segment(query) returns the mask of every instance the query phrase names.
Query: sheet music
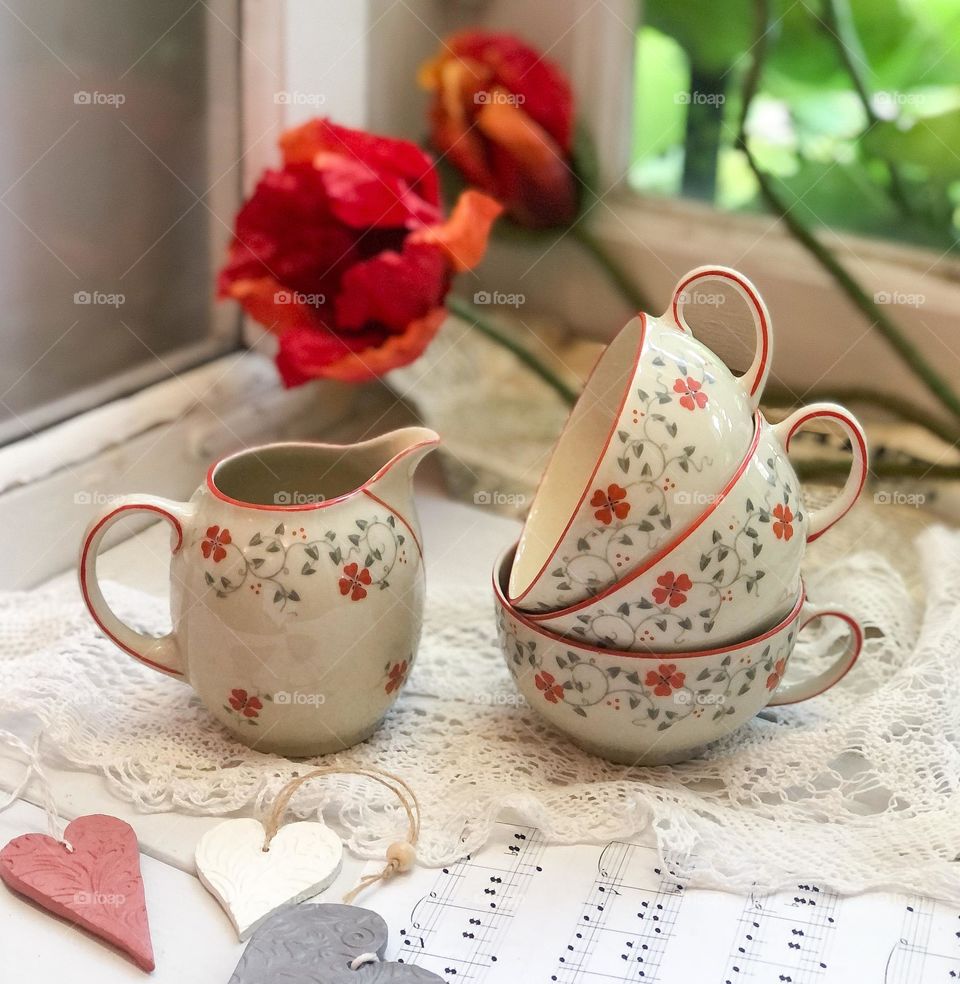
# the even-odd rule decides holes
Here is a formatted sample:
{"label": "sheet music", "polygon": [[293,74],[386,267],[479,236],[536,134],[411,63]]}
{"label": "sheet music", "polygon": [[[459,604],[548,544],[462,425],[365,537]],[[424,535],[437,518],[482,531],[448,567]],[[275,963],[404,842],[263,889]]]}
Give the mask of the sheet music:
{"label": "sheet music", "polygon": [[602,846],[547,846],[536,828],[498,823],[495,836],[481,851],[441,870],[420,869],[386,883],[362,903],[383,914],[391,928],[388,958],[422,966],[453,984],[611,984],[621,981],[671,984],[697,980],[722,984],[841,984],[868,982],[891,984],[946,984],[960,979],[960,909],[929,898],[877,892],[843,899],[810,881],[773,895],[748,897],[685,887],[690,872],[673,863],[662,864],[653,845],[638,842],[615,842]]}

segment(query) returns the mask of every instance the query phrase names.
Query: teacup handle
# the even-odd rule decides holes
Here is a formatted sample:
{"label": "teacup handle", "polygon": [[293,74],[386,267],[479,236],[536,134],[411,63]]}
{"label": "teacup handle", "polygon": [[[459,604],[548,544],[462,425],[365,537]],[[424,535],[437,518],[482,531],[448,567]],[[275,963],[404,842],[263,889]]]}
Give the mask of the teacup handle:
{"label": "teacup handle", "polygon": [[769,313],[757,290],[749,280],[736,271],[722,266],[704,266],[692,270],[681,279],[674,290],[670,312],[678,329],[692,335],[691,329],[684,316],[684,310],[691,287],[702,281],[720,280],[729,283],[746,302],[752,313],[756,335],[756,350],[752,364],[739,380],[741,386],[745,389],[753,409],[757,409],[769,374],[772,361],[772,337]]}
{"label": "teacup handle", "polygon": [[847,612],[837,609],[813,609],[805,604],[801,617],[798,634],[812,621],[818,618],[836,617],[846,623],[850,631],[846,649],[830,666],[819,674],[806,680],[778,688],[768,706],[784,705],[797,703],[819,695],[832,687],[846,675],[858,659],[863,646],[863,631],[858,621]]}
{"label": "teacup handle", "polygon": [[844,485],[839,495],[827,505],[810,513],[807,542],[812,542],[822,535],[849,511],[859,497],[865,483],[868,471],[868,451],[864,430],[856,418],[842,406],[829,403],[815,403],[796,411],[783,421],[773,426],[773,431],[782,444],[785,450],[789,452],[790,442],[796,432],[815,420],[832,420],[842,428],[850,440],[852,455],[851,467]]}
{"label": "teacup handle", "polygon": [[91,521],[85,532],[81,547],[78,570],[82,595],[92,617],[102,631],[118,646],[139,661],[161,672],[178,677],[184,676],[184,666],[179,646],[173,633],[157,638],[137,631],[122,622],[109,607],[102,593],[96,572],[97,558],[101,542],[108,529],[117,519],[132,513],[152,513],[165,519],[173,528],[172,553],[176,555],[183,543],[183,526],[189,515],[189,505],[149,495],[130,495],[120,497]]}

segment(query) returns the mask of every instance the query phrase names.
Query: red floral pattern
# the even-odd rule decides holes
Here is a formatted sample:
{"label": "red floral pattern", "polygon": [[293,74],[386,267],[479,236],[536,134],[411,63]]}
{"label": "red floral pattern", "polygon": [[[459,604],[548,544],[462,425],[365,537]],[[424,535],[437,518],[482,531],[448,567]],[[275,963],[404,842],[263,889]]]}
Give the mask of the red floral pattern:
{"label": "red floral pattern", "polygon": [[773,691],[779,686],[785,672],[787,659],[783,658],[776,661],[773,671],[767,676],[766,686],[768,690]]}
{"label": "red floral pattern", "polygon": [[609,485],[605,493],[601,488],[595,491],[591,499],[591,506],[595,508],[595,518],[606,525],[611,523],[614,517],[621,520],[626,518],[630,510],[630,504],[625,501],[627,494],[626,489],[615,483]]}
{"label": "red floral pattern", "polygon": [[388,670],[388,678],[384,688],[386,693],[390,694],[402,687],[406,680],[407,675],[409,668],[408,660],[403,660],[390,666]]}
{"label": "red floral pattern", "polygon": [[772,509],[772,514],[776,521],[772,525],[773,531],[777,539],[788,541],[792,538],[794,532],[792,523],[795,517],[789,506],[778,504]]}
{"label": "red floral pattern", "polygon": [[218,563],[226,557],[227,553],[225,547],[231,544],[232,540],[229,530],[225,528],[221,530],[220,526],[214,525],[207,528],[205,538],[200,545],[204,559],[213,559],[214,563]]}
{"label": "red floral pattern", "polygon": [[645,680],[646,686],[653,687],[653,693],[657,696],[663,697],[670,696],[673,691],[684,686],[685,673],[677,671],[676,664],[660,664],[657,669],[648,671]]}
{"label": "red floral pattern", "polygon": [[367,596],[366,586],[370,585],[372,581],[370,572],[366,567],[360,568],[357,562],[353,562],[343,567],[343,575],[339,581],[339,587],[341,594],[345,596],[350,595],[351,601],[359,601]]}
{"label": "red floral pattern", "polygon": [[693,412],[696,408],[704,409],[708,402],[708,396],[702,389],[702,384],[688,375],[687,379],[678,378],[674,384],[674,392],[682,395],[679,401],[680,405]]}
{"label": "red floral pattern", "polygon": [[564,692],[563,686],[557,683],[555,678],[550,672],[542,671],[535,675],[535,683],[537,687],[543,694],[545,699],[550,703],[557,704],[563,700]]}
{"label": "red floral pattern", "polygon": [[261,709],[263,708],[263,704],[259,697],[249,695],[245,689],[232,689],[228,701],[231,708],[247,718],[257,718]]}
{"label": "red floral pattern", "polygon": [[653,589],[652,594],[656,603],[662,605],[666,602],[673,609],[685,603],[687,599],[686,592],[692,589],[693,583],[689,576],[684,573],[676,574],[672,571],[668,571],[657,579],[658,588]]}

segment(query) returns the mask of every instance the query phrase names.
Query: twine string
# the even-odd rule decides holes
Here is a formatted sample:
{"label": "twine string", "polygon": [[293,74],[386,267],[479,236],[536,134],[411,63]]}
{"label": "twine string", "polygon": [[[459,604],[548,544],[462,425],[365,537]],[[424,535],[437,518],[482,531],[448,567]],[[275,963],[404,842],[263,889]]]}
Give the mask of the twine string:
{"label": "twine string", "polygon": [[41,763],[40,748],[41,735],[37,735],[32,746],[29,745],[13,732],[0,728],[0,742],[5,743],[23,755],[26,760],[26,769],[20,782],[10,793],[6,801],[0,805],[0,812],[7,809],[17,800],[21,798],[33,777],[37,780],[42,806],[46,816],[48,831],[51,837],[60,843],[72,854],[74,848],[64,837],[65,825],[60,816],[53,793],[52,784]]}
{"label": "twine string", "polygon": [[415,859],[415,848],[421,830],[421,809],[416,795],[407,782],[398,776],[383,770],[351,769],[335,767],[325,767],[316,769],[290,780],[280,789],[264,822],[265,836],[262,851],[268,852],[272,841],[279,830],[285,813],[294,795],[305,783],[320,777],[334,775],[356,775],[369,778],[391,791],[403,807],[407,820],[407,841],[393,843],[388,847],[386,863],[382,871],[362,877],[356,887],[342,898],[349,905],[364,889],[380,881],[387,881],[399,872],[407,870]]}

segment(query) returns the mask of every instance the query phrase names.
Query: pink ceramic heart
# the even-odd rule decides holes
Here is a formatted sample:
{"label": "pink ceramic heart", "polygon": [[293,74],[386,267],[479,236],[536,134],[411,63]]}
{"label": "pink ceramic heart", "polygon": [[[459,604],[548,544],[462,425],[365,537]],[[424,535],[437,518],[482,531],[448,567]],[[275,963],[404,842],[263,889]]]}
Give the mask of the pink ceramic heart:
{"label": "pink ceramic heart", "polygon": [[71,921],[129,954],[142,969],[152,971],[155,966],[141,874],[139,849],[133,828],[120,819],[103,814],[78,817],[66,827],[64,838],[73,848],[72,852],[54,838],[40,834],[28,834],[15,838],[0,851],[0,877],[7,885],[55,914]]}

